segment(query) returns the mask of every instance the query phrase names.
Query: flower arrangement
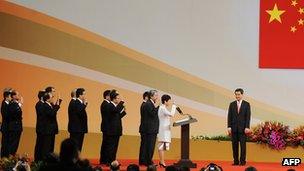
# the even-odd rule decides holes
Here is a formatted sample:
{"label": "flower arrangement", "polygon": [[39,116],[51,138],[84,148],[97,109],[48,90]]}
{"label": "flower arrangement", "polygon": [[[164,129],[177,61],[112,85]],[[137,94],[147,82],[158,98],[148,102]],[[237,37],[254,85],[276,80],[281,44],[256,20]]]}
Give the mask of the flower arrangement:
{"label": "flower arrangement", "polygon": [[253,129],[251,136],[250,134],[250,139],[254,142],[262,143],[270,145],[269,146],[269,147],[277,150],[281,150],[285,148],[286,148],[287,140],[290,134],[290,131],[289,126],[284,125],[283,123],[272,121],[266,121],[266,122],[258,124],[257,126],[253,127],[252,131]]}
{"label": "flower arrangement", "polygon": [[288,145],[293,146],[304,146],[304,126],[300,126],[296,128],[292,131],[287,139],[287,141]]}
{"label": "flower arrangement", "polygon": [[[277,150],[282,150],[286,148],[288,146],[304,146],[304,126],[299,126],[301,127],[296,128],[292,131],[290,131],[289,126],[282,124],[284,123],[273,121],[267,121],[259,124],[253,127],[247,137],[247,141],[254,142],[261,144],[265,144],[269,146],[271,148]],[[205,136],[192,136],[193,141],[194,140],[211,140],[226,141],[230,141],[231,137],[227,135],[222,135],[220,136],[215,136],[211,137]]]}

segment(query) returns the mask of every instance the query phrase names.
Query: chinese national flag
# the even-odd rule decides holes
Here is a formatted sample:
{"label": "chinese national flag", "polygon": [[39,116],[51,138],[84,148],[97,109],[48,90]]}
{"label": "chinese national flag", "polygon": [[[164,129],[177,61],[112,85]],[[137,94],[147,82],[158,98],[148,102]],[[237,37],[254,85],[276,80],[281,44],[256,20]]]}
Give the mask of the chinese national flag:
{"label": "chinese national flag", "polygon": [[304,68],[304,0],[260,0],[260,23],[259,66],[261,68]]}

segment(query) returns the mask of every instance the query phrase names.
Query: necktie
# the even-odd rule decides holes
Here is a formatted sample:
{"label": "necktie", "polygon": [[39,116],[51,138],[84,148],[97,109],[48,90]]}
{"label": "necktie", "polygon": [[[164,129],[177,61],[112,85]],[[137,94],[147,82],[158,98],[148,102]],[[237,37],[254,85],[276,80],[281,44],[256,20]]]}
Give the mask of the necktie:
{"label": "necktie", "polygon": [[241,106],[239,101],[238,103],[237,101],[237,109],[239,114],[240,110],[240,106]]}

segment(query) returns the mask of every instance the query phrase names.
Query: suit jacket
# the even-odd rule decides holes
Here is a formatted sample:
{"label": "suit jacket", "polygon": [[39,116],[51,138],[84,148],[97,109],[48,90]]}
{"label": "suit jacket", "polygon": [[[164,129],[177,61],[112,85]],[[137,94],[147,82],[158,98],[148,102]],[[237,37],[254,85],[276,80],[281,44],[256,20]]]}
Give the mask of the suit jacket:
{"label": "suit jacket", "polygon": [[102,118],[101,125],[101,131],[105,134],[107,134],[109,129],[109,115],[110,115],[109,111],[109,107],[111,106],[110,102],[109,102],[105,100],[104,100],[101,105],[100,107],[101,117]]}
{"label": "suit jacket", "polygon": [[8,130],[11,131],[17,132],[21,132],[23,131],[22,120],[22,111],[21,107],[20,107],[18,102],[13,101],[9,104],[8,109]]}
{"label": "suit jacket", "polygon": [[43,112],[44,106],[44,101],[43,103],[40,99],[36,104],[35,106],[36,114],[36,119],[37,117],[36,124],[36,133],[38,134],[43,133],[43,129],[44,129],[46,123],[45,122],[46,119],[45,118],[43,115],[45,113]]}
{"label": "suit jacket", "polygon": [[43,112],[41,120],[42,120],[44,126],[41,129],[41,133],[47,135],[51,135],[58,134],[58,130],[57,115],[57,111],[59,110],[60,106],[58,105],[50,105],[45,102],[43,105],[43,109],[42,110]]}
{"label": "suit jacket", "polygon": [[140,107],[140,111],[141,119],[140,124],[139,131],[140,133],[143,129],[144,118],[143,115],[143,107],[146,102],[144,101],[143,101]]}
{"label": "suit jacket", "polygon": [[157,134],[159,130],[159,125],[158,108],[160,107],[155,107],[152,101],[150,100],[148,100],[148,101],[142,104],[141,111],[141,118],[140,133],[151,134]]}
{"label": "suit jacket", "polygon": [[86,105],[81,102],[78,99],[73,102],[70,102],[71,106],[70,105],[69,116],[68,131],[71,133],[87,133],[88,131],[87,118]]}
{"label": "suit jacket", "polygon": [[3,132],[7,132],[8,130],[8,116],[9,118],[8,113],[9,115],[8,111],[8,107],[10,105],[6,103],[5,100],[3,100],[1,106],[1,112],[2,118],[1,131]]}
{"label": "suit jacket", "polygon": [[108,135],[121,136],[122,134],[122,120],[121,120],[126,114],[126,112],[122,110],[124,109],[123,102],[121,102],[116,106],[112,103],[109,104],[109,106],[108,127],[107,133]]}
{"label": "suit jacket", "polygon": [[228,116],[227,121],[228,129],[229,127],[233,130],[231,131],[234,132],[244,133],[245,128],[250,128],[250,124],[251,114],[250,104],[247,101],[243,100],[241,104],[240,111],[238,114],[237,103],[237,101],[234,101],[230,103],[228,111]]}

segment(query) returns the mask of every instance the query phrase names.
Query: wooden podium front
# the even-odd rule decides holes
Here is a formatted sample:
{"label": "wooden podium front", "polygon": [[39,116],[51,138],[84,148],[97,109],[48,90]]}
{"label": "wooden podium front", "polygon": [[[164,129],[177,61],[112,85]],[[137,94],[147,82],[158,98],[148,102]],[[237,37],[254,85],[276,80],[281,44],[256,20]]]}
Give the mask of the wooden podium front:
{"label": "wooden podium front", "polygon": [[181,159],[176,163],[173,164],[176,166],[183,167],[196,168],[197,166],[197,164],[192,162],[189,158],[189,146],[190,134],[189,136],[190,130],[190,124],[198,121],[196,120],[198,119],[193,118],[189,115],[188,115],[189,117],[185,119],[180,120],[173,123],[173,125],[174,127],[179,126],[181,126]]}

